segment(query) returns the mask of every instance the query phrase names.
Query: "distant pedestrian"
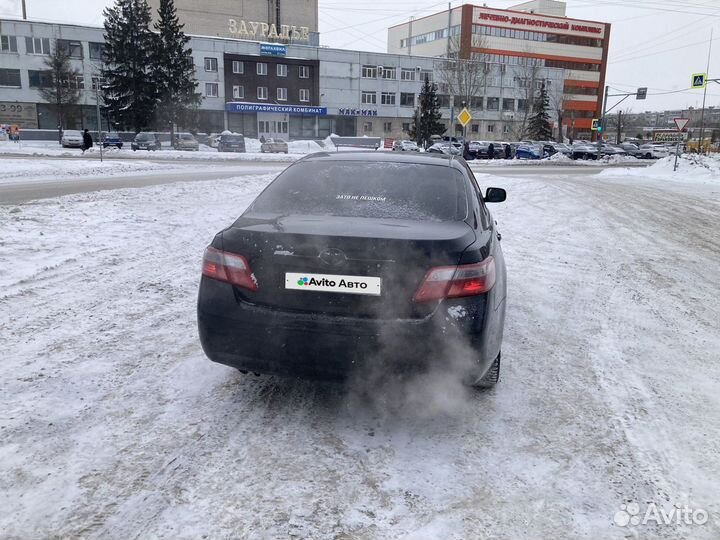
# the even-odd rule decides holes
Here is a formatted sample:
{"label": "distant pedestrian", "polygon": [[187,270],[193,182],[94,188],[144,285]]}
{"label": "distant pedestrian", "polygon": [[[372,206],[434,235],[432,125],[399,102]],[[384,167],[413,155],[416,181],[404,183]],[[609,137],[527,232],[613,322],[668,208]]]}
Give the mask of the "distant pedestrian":
{"label": "distant pedestrian", "polygon": [[265,143],[266,141],[264,135],[261,135],[260,140],[261,143]]}
{"label": "distant pedestrian", "polygon": [[494,159],[494,149],[495,151],[494,144],[492,143],[490,143],[488,147],[488,159]]}
{"label": "distant pedestrian", "polygon": [[506,160],[511,159],[511,152],[512,152],[511,148],[509,144],[506,144],[505,147],[505,158]]}
{"label": "distant pedestrian", "polygon": [[93,147],[93,140],[90,134],[88,129],[85,129],[83,135],[83,144],[82,148],[83,154],[87,150]]}

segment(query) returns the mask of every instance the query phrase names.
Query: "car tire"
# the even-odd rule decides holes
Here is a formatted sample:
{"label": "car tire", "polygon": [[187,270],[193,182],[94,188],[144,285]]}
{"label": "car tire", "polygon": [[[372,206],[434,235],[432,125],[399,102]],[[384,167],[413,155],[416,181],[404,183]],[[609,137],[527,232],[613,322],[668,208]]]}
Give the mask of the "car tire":
{"label": "car tire", "polygon": [[480,378],[470,385],[475,388],[482,389],[492,388],[499,382],[501,363],[501,350],[487,372]]}
{"label": "car tire", "polygon": [[644,159],[651,159],[652,157],[651,153],[646,153],[644,157],[646,158]]}

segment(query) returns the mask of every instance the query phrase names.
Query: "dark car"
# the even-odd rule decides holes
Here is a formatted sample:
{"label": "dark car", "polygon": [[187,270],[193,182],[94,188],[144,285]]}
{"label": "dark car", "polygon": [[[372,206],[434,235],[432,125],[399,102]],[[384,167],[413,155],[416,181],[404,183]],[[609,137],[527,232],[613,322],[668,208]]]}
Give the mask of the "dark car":
{"label": "dark car", "polygon": [[161,142],[159,138],[155,133],[142,132],[137,134],[134,140],[131,144],[132,151],[142,150],[155,151],[161,149]]}
{"label": "dark car", "polygon": [[217,147],[219,152],[239,152],[243,153],[246,152],[245,141],[244,136],[240,134],[222,134],[219,138]]}
{"label": "dark car", "polygon": [[123,147],[123,141],[117,132],[110,132],[108,133],[103,133],[101,137],[101,141],[104,149],[111,146],[120,149]]}
{"label": "dark car", "polygon": [[197,308],[199,334],[204,351],[211,360],[250,372],[338,379],[359,372],[416,372],[433,368],[449,371],[470,385],[489,386],[498,381],[505,312],[506,274],[499,232],[485,203],[505,201],[505,190],[489,187],[484,197],[471,171],[463,159],[441,155],[350,153],[318,153],[303,158],[282,172],[231,226],[218,233],[205,252]]}

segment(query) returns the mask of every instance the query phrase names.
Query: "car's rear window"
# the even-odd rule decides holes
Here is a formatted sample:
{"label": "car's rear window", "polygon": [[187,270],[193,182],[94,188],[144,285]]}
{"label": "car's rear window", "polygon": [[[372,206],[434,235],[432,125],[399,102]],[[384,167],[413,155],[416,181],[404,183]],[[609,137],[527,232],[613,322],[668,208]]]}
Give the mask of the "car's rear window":
{"label": "car's rear window", "polygon": [[295,164],[282,173],[255,201],[247,213],[330,215],[348,217],[387,218],[440,221],[456,221],[466,219],[468,206],[465,179],[459,171],[446,165],[382,162],[341,161],[337,162],[310,161]]}
{"label": "car's rear window", "polygon": [[241,136],[223,135],[225,136],[222,136],[222,140],[226,142],[241,142],[244,138]]}
{"label": "car's rear window", "polygon": [[136,136],[136,140],[139,141],[152,140],[154,135],[141,133]]}

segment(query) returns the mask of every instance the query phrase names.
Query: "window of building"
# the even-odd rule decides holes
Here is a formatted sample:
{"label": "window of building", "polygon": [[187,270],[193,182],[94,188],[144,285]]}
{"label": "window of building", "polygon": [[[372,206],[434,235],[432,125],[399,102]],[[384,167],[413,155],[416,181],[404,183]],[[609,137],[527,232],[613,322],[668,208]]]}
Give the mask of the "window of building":
{"label": "window of building", "polygon": [[416,79],[416,71],[413,69],[408,69],[402,68],[401,71],[401,80],[404,81],[415,81]]}
{"label": "window of building", "polygon": [[471,132],[474,133],[479,133],[479,124],[472,124],[471,127]]}
{"label": "window of building", "polygon": [[83,58],[83,51],[82,44],[80,41],[59,39],[55,41],[58,49],[71,58],[77,58],[79,59]]}
{"label": "window of building", "polygon": [[402,92],[400,95],[400,106],[409,107],[415,107],[415,93],[408,93]]}
{"label": "window of building", "polygon": [[204,68],[206,72],[217,72],[218,70],[218,63],[217,58],[213,58],[207,57],[205,58],[204,59]]}
{"label": "window of building", "polygon": [[244,86],[240,85],[233,85],[233,98],[236,99],[244,99]]}
{"label": "window of building", "polygon": [[277,64],[276,72],[278,77],[287,77],[288,71],[288,66],[285,64]]}
{"label": "window of building", "polygon": [[424,82],[426,80],[432,83],[433,81],[433,72],[430,70],[421,70],[420,80]]}
{"label": "window of building", "polygon": [[505,111],[514,111],[515,109],[515,100],[513,99],[504,98],[503,101],[502,106],[502,110]]}
{"label": "window of building", "polygon": [[371,104],[373,105],[377,104],[377,94],[378,93],[374,92],[363,91],[361,95],[361,103],[364,104]]}
{"label": "window of building", "polygon": [[101,88],[102,83],[102,79],[99,77],[94,76],[92,77],[91,78],[91,87],[93,91],[95,91]]}
{"label": "window of building", "polygon": [[476,110],[483,110],[483,97],[472,97],[470,101],[470,108]]}
{"label": "window of building", "polygon": [[257,75],[266,76],[268,73],[268,67],[267,63],[258,62],[256,66],[256,73]]}
{"label": "window of building", "polygon": [[219,93],[218,92],[218,83],[205,83],[205,93],[206,97],[218,97]]}
{"label": "window of building", "polygon": [[79,75],[71,77],[67,80],[63,81],[63,85],[67,87],[75,89],[84,90],[85,86],[84,76]]}
{"label": "window of building", "polygon": [[363,65],[361,69],[361,77],[364,78],[377,78],[377,66],[371,65]]}
{"label": "window of building", "polygon": [[42,88],[52,86],[52,76],[50,71],[43,71],[31,70],[28,71],[29,79],[29,84],[31,88]]}
{"label": "window of building", "polygon": [[396,93],[392,92],[382,92],[381,95],[381,104],[384,105],[395,105],[396,101]]}
{"label": "window of building", "polygon": [[367,133],[368,132],[372,132],[373,127],[372,122],[364,122],[363,127],[363,131]]}
{"label": "window of building", "polygon": [[302,102],[309,102],[310,100],[310,90],[308,89],[300,89],[299,92],[299,100]]}
{"label": "window of building", "polygon": [[382,78],[386,80],[395,80],[397,77],[397,69],[394,67],[384,67],[382,73]]}
{"label": "window of building", "polygon": [[20,70],[18,69],[0,69],[0,86],[9,87],[21,87]]}
{"label": "window of building", "polygon": [[244,62],[235,60],[233,61],[232,62],[232,70],[233,74],[244,74]]}
{"label": "window of building", "polygon": [[280,101],[287,101],[288,97],[288,93],[287,88],[277,88],[277,100]]}
{"label": "window of building", "polygon": [[402,123],[402,128],[403,132],[409,132],[410,130],[410,124],[409,122],[406,122]]}
{"label": "window of building", "polygon": [[308,66],[299,66],[299,78],[303,78],[305,79],[310,78],[310,67]]}
{"label": "window of building", "polygon": [[528,100],[526,99],[519,99],[518,102],[518,111],[523,112],[528,110]]}
{"label": "window of building", "polygon": [[99,60],[103,59],[104,47],[104,43],[93,42],[89,42],[89,55],[90,59]]}
{"label": "window of building", "polygon": [[440,108],[449,108],[450,106],[450,96],[445,94],[437,95],[438,99],[438,103]]}
{"label": "window of building", "polygon": [[499,98],[495,97],[488,97],[487,100],[487,110],[491,111],[495,111],[499,110]]}
{"label": "window of building", "polygon": [[269,95],[267,87],[257,87],[257,98],[260,100],[267,100]]}
{"label": "window of building", "polygon": [[494,124],[488,124],[487,127],[487,133],[494,133]]}
{"label": "window of building", "polygon": [[16,36],[2,35],[0,38],[0,51],[4,53],[17,53],[17,40]]}
{"label": "window of building", "polygon": [[510,133],[510,126],[506,124],[503,127],[503,133],[506,134]]}
{"label": "window of building", "polygon": [[389,133],[392,132],[392,122],[384,122],[383,127],[383,129],[385,133]]}
{"label": "window of building", "polygon": [[50,42],[49,38],[36,38],[26,37],[26,50],[28,54],[49,55],[51,51],[50,48]]}

